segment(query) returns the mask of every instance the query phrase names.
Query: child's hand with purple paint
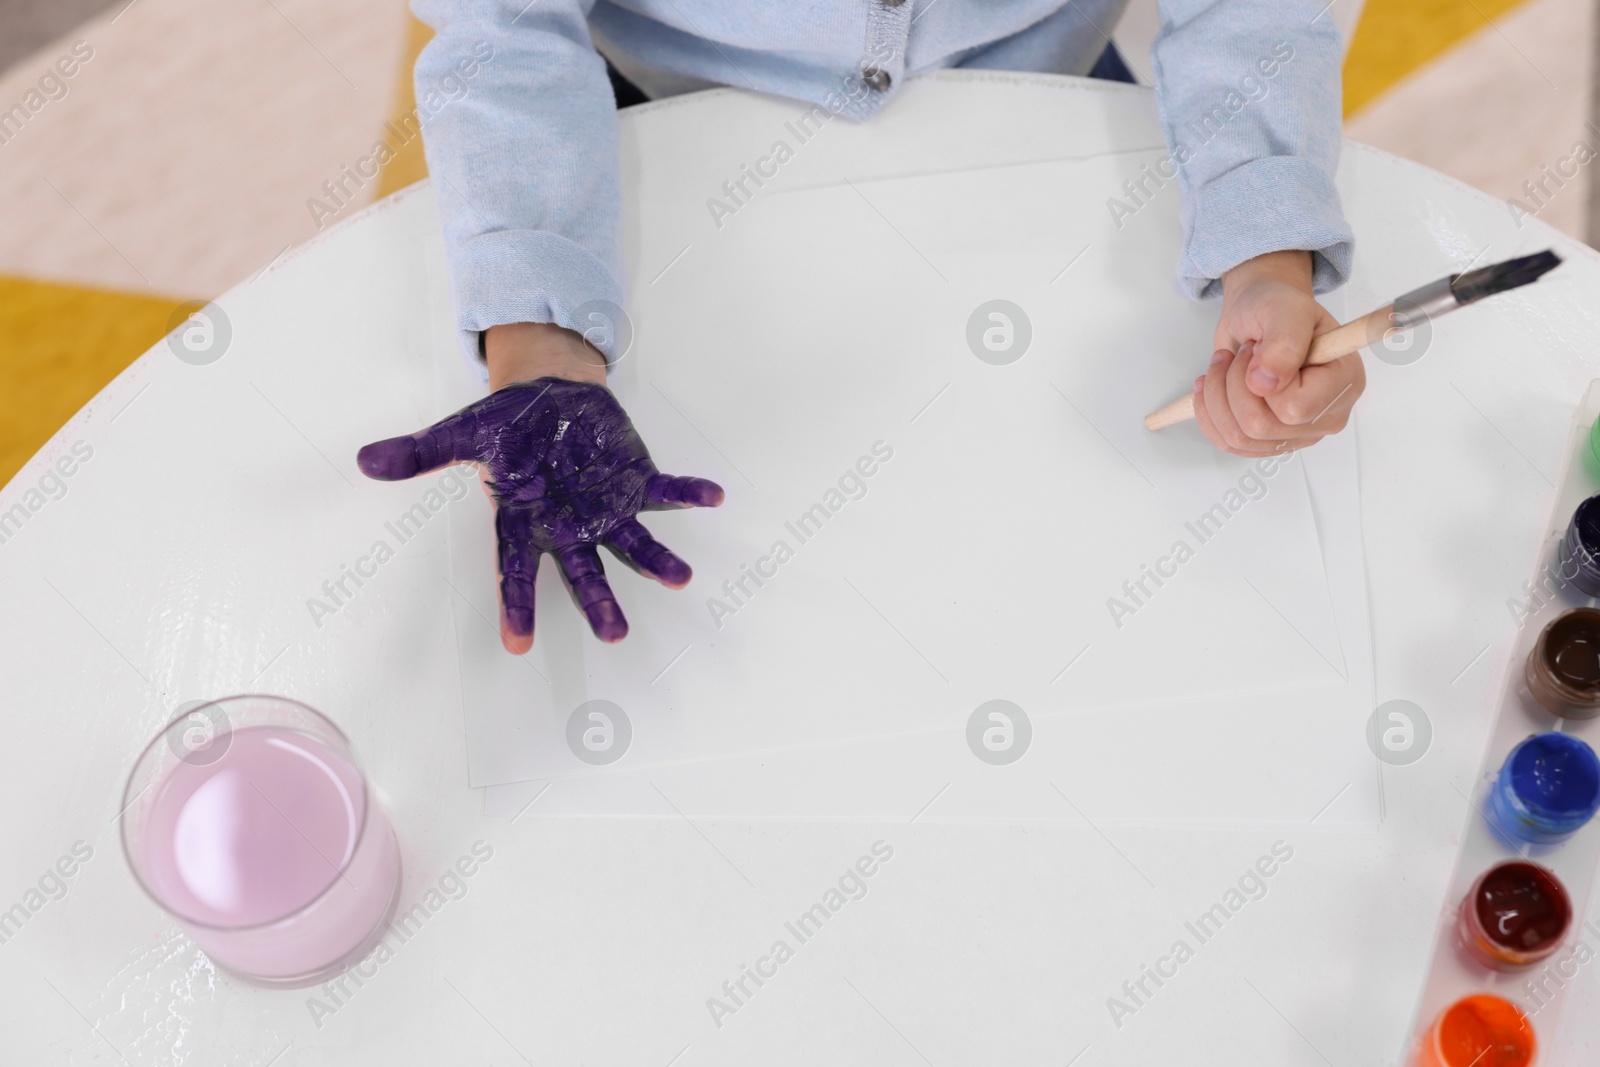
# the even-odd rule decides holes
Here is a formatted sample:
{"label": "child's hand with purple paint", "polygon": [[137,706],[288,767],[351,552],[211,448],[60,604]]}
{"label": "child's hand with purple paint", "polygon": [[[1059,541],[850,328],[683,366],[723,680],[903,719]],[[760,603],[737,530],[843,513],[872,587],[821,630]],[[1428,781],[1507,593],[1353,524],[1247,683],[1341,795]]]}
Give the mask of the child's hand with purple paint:
{"label": "child's hand with purple paint", "polygon": [[639,511],[721,504],[724,490],[709,480],[660,474],[628,416],[604,383],[604,359],[571,332],[538,323],[491,328],[486,339],[492,394],[418,433],[368,444],[359,451],[358,465],[370,478],[401,480],[456,462],[474,462],[487,472],[495,503],[499,556],[502,643],[513,654],[528,651],[533,641],[535,576],[542,553],[554,554],[575,601],[599,639],[612,643],[627,635],[627,622],[606,579],[597,549],[603,544],[635,571],[678,589],[691,579],[691,567],[651,536],[635,516]]}

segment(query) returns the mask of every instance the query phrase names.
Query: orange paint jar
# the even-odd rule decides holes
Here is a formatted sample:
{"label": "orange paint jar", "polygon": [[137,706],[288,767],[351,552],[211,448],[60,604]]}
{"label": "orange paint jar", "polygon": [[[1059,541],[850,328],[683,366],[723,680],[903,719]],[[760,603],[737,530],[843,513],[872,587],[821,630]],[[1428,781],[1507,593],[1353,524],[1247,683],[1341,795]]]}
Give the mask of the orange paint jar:
{"label": "orange paint jar", "polygon": [[1531,1022],[1514,1003],[1490,994],[1478,994],[1463,998],[1445,1010],[1425,1035],[1418,1067],[1528,1067],[1534,1062],[1537,1044]]}

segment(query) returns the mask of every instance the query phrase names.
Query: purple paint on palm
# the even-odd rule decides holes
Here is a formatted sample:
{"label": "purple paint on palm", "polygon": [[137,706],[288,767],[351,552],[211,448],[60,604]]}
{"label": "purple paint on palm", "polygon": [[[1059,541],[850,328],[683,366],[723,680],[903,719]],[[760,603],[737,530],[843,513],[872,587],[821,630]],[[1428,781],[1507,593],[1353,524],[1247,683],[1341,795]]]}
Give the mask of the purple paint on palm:
{"label": "purple paint on palm", "polygon": [[509,385],[416,434],[369,443],[358,453],[358,465],[368,477],[399,481],[455,462],[474,462],[487,469],[497,506],[502,636],[507,648],[517,653],[531,646],[534,621],[534,584],[540,555],[553,553],[577,603],[601,641],[618,641],[627,634],[627,623],[604,574],[596,546],[605,545],[633,569],[676,589],[691,578],[690,566],[651,536],[635,517],[639,511],[721,504],[724,490],[709,480],[660,474],[628,416],[609,389],[600,385],[553,378]]}

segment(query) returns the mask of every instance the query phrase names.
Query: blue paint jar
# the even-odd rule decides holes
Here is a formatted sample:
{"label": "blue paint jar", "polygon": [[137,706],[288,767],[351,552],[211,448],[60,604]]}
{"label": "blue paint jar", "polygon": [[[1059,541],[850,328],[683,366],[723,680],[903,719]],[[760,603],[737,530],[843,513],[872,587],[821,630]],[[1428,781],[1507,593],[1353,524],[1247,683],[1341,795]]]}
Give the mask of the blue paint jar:
{"label": "blue paint jar", "polygon": [[1561,577],[1590,597],[1600,596],[1600,493],[1583,501],[1574,512],[1563,541],[1560,571]]}
{"label": "blue paint jar", "polygon": [[1516,839],[1539,845],[1562,842],[1589,821],[1600,807],[1600,759],[1585,741],[1567,734],[1551,732],[1530,736],[1515,747],[1503,764],[1490,796],[1489,817],[1499,828]]}

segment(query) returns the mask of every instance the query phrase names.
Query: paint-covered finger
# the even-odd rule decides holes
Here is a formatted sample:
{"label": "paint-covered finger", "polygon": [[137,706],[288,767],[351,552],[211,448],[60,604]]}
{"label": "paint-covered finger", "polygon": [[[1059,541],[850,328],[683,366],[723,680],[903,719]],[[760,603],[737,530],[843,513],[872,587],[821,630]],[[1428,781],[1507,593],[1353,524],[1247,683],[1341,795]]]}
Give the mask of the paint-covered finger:
{"label": "paint-covered finger", "polygon": [[498,543],[498,567],[500,575],[500,632],[504,648],[515,654],[523,654],[531,648],[534,634],[534,608],[535,582],[541,553],[531,542],[531,521],[526,512],[501,507],[496,514],[496,528]]}
{"label": "paint-covered finger", "polygon": [[628,565],[640,573],[657,580],[670,588],[681,588],[687,584],[693,574],[689,565],[659,542],[636,520],[627,520],[616,527],[607,542],[609,547]]}
{"label": "paint-covered finger", "polygon": [[706,479],[682,476],[673,476],[657,473],[650,478],[647,484],[645,510],[654,510],[689,507],[717,507],[724,501],[725,491],[717,484]]}
{"label": "paint-covered finger", "polygon": [[387,439],[367,444],[358,451],[357,465],[368,477],[380,480],[401,480],[445,466],[453,462],[477,460],[471,446],[476,416],[469,409],[457,413],[415,434]]}
{"label": "paint-covered finger", "polygon": [[607,581],[598,553],[593,545],[582,544],[559,550],[556,555],[575,602],[585,615],[596,637],[608,643],[619,641],[627,635],[628,625],[619,605]]}

